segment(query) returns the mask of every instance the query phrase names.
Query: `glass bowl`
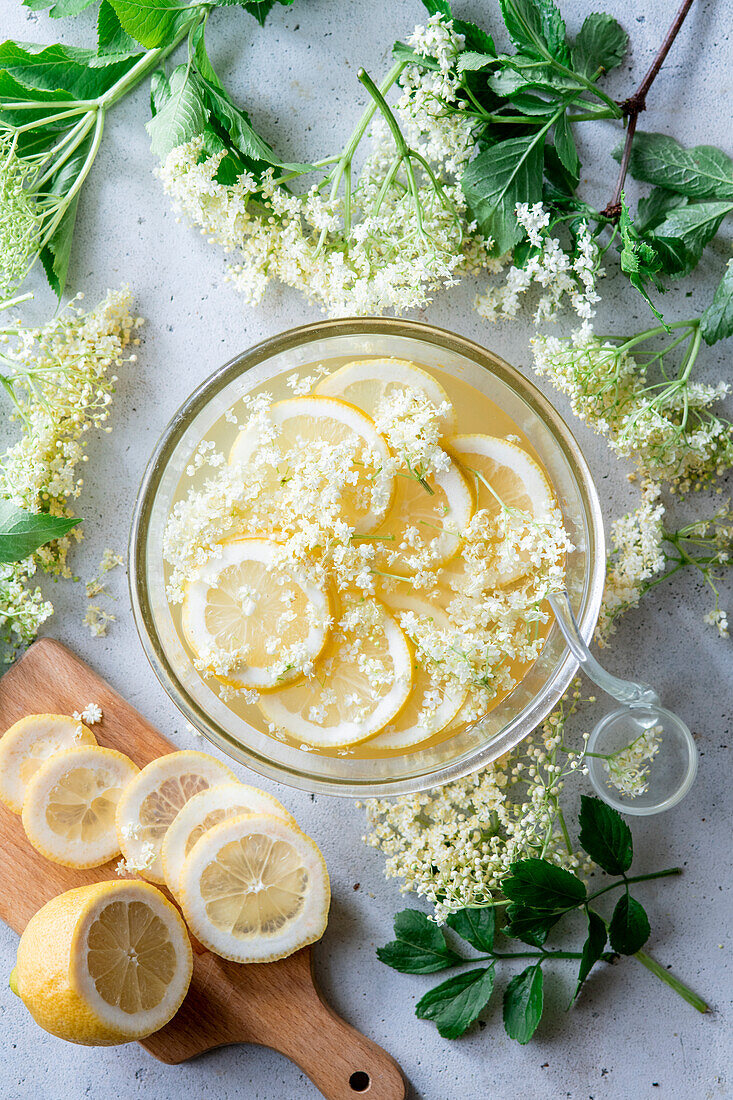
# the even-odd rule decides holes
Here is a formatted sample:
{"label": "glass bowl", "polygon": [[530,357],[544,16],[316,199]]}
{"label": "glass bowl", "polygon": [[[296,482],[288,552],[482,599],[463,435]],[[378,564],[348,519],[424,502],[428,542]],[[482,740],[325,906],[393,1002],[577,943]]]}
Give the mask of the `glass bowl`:
{"label": "glass bowl", "polygon": [[163,532],[177,488],[192,453],[215,422],[243,394],[282,372],[327,359],[376,355],[410,359],[453,375],[479,389],[504,410],[528,438],[553,483],[573,546],[567,562],[567,585],[583,638],[590,640],[598,617],[605,572],[605,548],[598,496],[582,453],[563,420],[535,387],[497,355],[458,335],[421,323],[373,318],[324,321],[293,329],[265,341],[235,357],[204,382],[172,417],[150,459],[139,490],[130,539],[130,588],[135,622],[147,657],[166,692],[190,722],[219,748],[260,775],[309,791],[359,797],[403,794],[428,789],[478,770],[517,745],[551,712],[579,667],[554,623],[539,657],[517,687],[480,722],[440,744],[386,759],[333,757],[307,752],[267,736],[233,713],[199,677],[177,633],[165,596]]}

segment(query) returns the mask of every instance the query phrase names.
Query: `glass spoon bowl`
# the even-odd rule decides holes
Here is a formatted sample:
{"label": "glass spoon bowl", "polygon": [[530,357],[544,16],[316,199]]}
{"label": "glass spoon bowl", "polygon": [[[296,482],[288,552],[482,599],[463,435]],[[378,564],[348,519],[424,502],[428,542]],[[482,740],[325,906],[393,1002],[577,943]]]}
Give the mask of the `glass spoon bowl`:
{"label": "glass spoon bowl", "polygon": [[[604,801],[621,812],[638,815],[650,815],[672,808],[687,794],[697,774],[698,754],[692,734],[680,717],[660,705],[658,694],[646,683],[620,679],[607,671],[590,652],[578,629],[572,610],[568,592],[564,590],[549,594],[548,599],[559,627],[572,653],[587,676],[622,706],[603,717],[591,732],[586,748],[586,761],[590,781],[595,791]],[[637,745],[639,762],[644,769],[643,789],[637,793],[614,784],[613,768],[615,762],[624,750],[633,758]],[[658,739],[654,756],[644,759],[642,750],[654,739]]]}

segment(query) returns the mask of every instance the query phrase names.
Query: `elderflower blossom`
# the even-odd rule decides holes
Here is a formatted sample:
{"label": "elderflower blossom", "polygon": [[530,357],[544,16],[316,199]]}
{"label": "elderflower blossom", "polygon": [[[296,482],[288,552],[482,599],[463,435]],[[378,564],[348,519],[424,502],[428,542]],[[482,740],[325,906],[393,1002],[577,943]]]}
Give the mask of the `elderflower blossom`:
{"label": "elderflower blossom", "polygon": [[[139,342],[135,334],[142,321],[130,313],[131,296],[127,288],[110,292],[95,308],[85,314],[71,304],[46,325],[33,329],[14,324],[0,332],[0,364],[14,408],[9,417],[21,426],[22,437],[0,456],[0,496],[31,512],[46,511],[54,515],[73,515],[68,503],[80,494],[83,482],[76,467],[85,461],[85,436],[90,429],[106,427],[116,378],[109,368],[134,360],[136,356],[123,354],[128,344]],[[76,527],[70,535],[39,548],[30,560],[0,566],[0,629],[4,643],[12,650],[35,637],[41,624],[53,613],[53,607],[30,582],[38,566],[55,575],[71,577],[66,558],[73,541],[81,537]]]}
{"label": "elderflower blossom", "polygon": [[457,909],[491,904],[501,899],[501,882],[514,860],[537,856],[574,872],[591,870],[587,857],[567,843],[558,799],[568,775],[585,772],[582,752],[566,749],[564,742],[565,725],[580,703],[580,693],[577,681],[572,693],[531,737],[510,754],[501,758],[482,771],[433,790],[392,800],[375,799],[365,803],[370,833],[363,839],[386,857],[385,876],[402,880],[399,890],[425,896],[435,907],[434,919],[440,922]]}
{"label": "elderflower blossom", "polygon": [[550,236],[548,230],[550,215],[539,202],[532,205],[525,203],[516,203],[516,217],[532,249],[523,265],[509,267],[504,286],[491,288],[477,298],[475,307],[480,316],[492,321],[516,317],[521,304],[521,298],[533,287],[540,287],[543,292],[539,298],[533,319],[537,324],[555,320],[565,296],[574,311],[586,323],[595,315],[595,303],[601,299],[596,290],[596,279],[606,274],[600,264],[600,252],[585,222],[581,222],[573,251],[569,254],[564,251],[558,239]]}
{"label": "elderflower blossom", "polygon": [[663,548],[665,533],[663,523],[665,508],[660,499],[660,487],[651,481],[643,486],[641,503],[636,509],[613,521],[611,531],[613,550],[609,563],[601,608],[596,629],[596,641],[603,647],[615,631],[615,619],[627,610],[638,606],[641,598],[646,590],[645,583],[663,570],[667,561]]}
{"label": "elderflower blossom", "polygon": [[570,339],[540,336],[531,339],[536,373],[550,379],[557,389],[569,396],[573,412],[599,433],[607,436],[610,448],[620,457],[632,457],[642,475],[655,481],[668,483],[672,489],[681,492],[702,487],[733,465],[733,430],[731,424],[711,412],[711,407],[727,395],[731,387],[726,383],[711,385],[677,380],[658,386],[649,386],[646,370],[621,346],[600,340],[585,328],[573,332]]}
{"label": "elderflower blossom", "polygon": [[657,725],[642,734],[623,749],[606,756],[603,761],[603,767],[608,777],[608,783],[625,796],[633,798],[641,796],[648,790],[649,782],[650,766],[657,755],[662,741],[662,727]]}
{"label": "elderflower blossom", "polygon": [[34,197],[27,185],[37,173],[33,165],[18,158],[14,140],[7,134],[1,134],[0,139],[0,301],[8,296],[19,284],[26,275],[30,258],[38,245],[41,220],[36,209]]}
{"label": "elderflower blossom", "polygon": [[103,715],[101,707],[95,703],[88,703],[81,712],[73,712],[72,716],[75,720],[89,725],[93,725],[101,722]]}

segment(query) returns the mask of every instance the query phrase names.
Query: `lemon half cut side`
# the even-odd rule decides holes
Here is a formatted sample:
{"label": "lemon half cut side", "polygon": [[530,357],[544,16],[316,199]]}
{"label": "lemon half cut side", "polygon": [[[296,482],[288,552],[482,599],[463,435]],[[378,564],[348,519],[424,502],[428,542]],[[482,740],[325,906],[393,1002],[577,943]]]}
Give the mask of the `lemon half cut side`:
{"label": "lemon half cut side", "polygon": [[180,879],[179,899],[185,919],[194,935],[214,953],[237,962],[268,962],[283,958],[320,938],[326,926],[330,901],[330,884],[324,859],[316,844],[296,826],[270,815],[256,814],[234,818],[213,827],[199,839],[184,862]]}
{"label": "lemon half cut side", "polygon": [[116,822],[118,842],[129,868],[157,884],[165,882],[161,857],[161,848],[166,831],[182,807],[196,794],[218,783],[237,780],[234,773],[225,765],[210,755],[193,750],[183,750],[158,757],[146,766],[124,792],[117,807]]}
{"label": "lemon half cut side", "polygon": [[14,812],[21,813],[27,784],[40,765],[56,752],[79,745],[97,745],[95,736],[83,723],[66,715],[44,713],[28,715],[12,725],[0,739],[0,800]]}
{"label": "lemon half cut side", "polygon": [[84,868],[99,866],[111,860],[120,850],[115,825],[115,813],[123,791],[139,772],[138,768],[127,756],[113,749],[95,745],[70,748],[53,755],[37,770],[28,785],[22,811],[23,826],[32,846],[48,859],[69,867]]}
{"label": "lemon half cut side", "polygon": [[32,917],[20,940],[15,973],[15,989],[38,1024],[48,1032],[70,1042],[87,1045],[109,1045],[141,1039],[160,1029],[175,1015],[188,990],[192,972],[192,950],[186,927],[177,910],[155,887],[140,881],[105,881],[71,890],[52,899]]}

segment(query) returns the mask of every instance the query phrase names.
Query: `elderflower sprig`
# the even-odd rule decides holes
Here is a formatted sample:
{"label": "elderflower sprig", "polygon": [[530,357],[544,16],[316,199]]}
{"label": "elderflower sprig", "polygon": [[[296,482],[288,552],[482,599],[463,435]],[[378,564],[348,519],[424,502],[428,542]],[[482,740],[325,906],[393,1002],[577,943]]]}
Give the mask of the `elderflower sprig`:
{"label": "elderflower sprig", "polygon": [[426,897],[434,906],[436,922],[460,908],[504,904],[500,884],[515,859],[538,857],[568,870],[589,871],[588,859],[572,845],[559,800],[567,776],[583,770],[583,752],[566,744],[566,726],[582,702],[578,680],[571,691],[539,729],[508,756],[497,761],[481,772],[447,784],[437,790],[391,800],[371,800],[365,804],[371,832],[365,837],[366,843],[380,850],[386,858],[386,877],[401,879],[400,890]]}
{"label": "elderflower sprig", "polygon": [[714,604],[704,617],[705,622],[716,627],[720,636],[726,639],[729,635],[727,612],[720,607],[719,583],[722,572],[730,567],[733,550],[733,513],[730,502],[722,503],[712,514],[698,518],[673,531],[664,526],[665,507],[660,498],[659,486],[648,482],[643,488],[641,505],[613,522],[611,530],[613,551],[610,557],[602,605],[595,637],[600,645],[606,645],[615,631],[617,618],[626,611],[637,606],[648,592],[684,569],[692,569],[702,578],[713,594]]}
{"label": "elderflower sprig", "polygon": [[[45,513],[52,517],[72,517],[71,503],[80,495],[83,483],[77,467],[85,461],[86,433],[95,428],[108,431],[109,409],[117,378],[109,369],[135,360],[135,354],[126,354],[127,345],[139,343],[137,331],[142,321],[132,315],[129,288],[109,292],[96,307],[85,313],[73,301],[52,320],[37,328],[23,327],[19,322],[7,324],[0,332],[0,381],[13,406],[10,418],[20,426],[22,436],[0,456],[0,498],[32,513]],[[32,584],[37,567],[58,576],[71,577],[66,555],[80,534],[76,526],[71,532],[38,548],[29,559],[0,566],[0,632],[12,654],[19,643],[32,641],[41,625],[53,612],[52,606]]]}
{"label": "elderflower sprig", "polygon": [[[606,436],[612,450],[620,457],[632,457],[642,477],[669,485],[672,490],[682,492],[703,487],[733,466],[733,425],[712,410],[731,390],[725,381],[710,385],[693,380],[693,371],[703,342],[699,317],[652,328],[627,338],[615,337],[601,339],[585,326],[566,339],[542,335],[531,339],[536,373],[549,379],[557,389],[569,396],[574,414],[587,422],[595,431]],[[683,352],[678,367],[673,366],[678,348]],[[668,338],[659,348],[659,337]]]}

